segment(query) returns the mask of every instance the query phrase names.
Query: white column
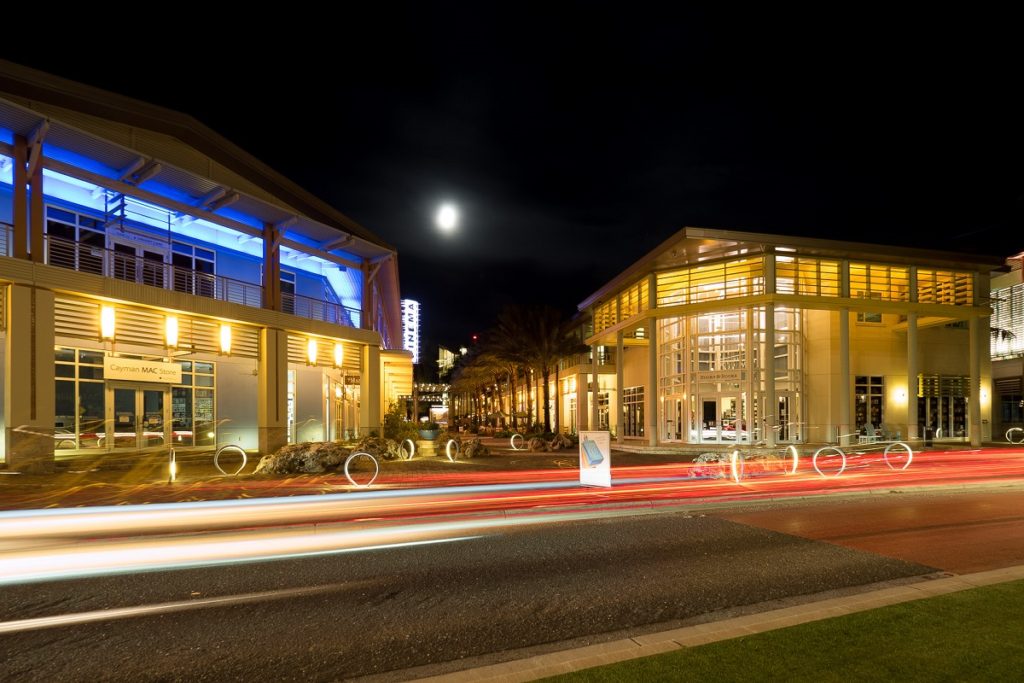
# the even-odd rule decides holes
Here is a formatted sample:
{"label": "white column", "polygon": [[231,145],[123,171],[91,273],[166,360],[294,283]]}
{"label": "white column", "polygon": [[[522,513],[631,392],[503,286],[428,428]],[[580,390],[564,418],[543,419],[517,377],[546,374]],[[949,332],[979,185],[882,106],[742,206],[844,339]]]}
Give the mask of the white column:
{"label": "white column", "polygon": [[778,423],[778,403],[776,395],[774,362],[775,330],[774,316],[775,308],[773,302],[765,305],[765,324],[764,328],[765,338],[765,360],[763,364],[764,369],[765,403],[764,409],[765,427],[765,436],[766,444],[770,447],[775,447],[777,433],[775,428]]}
{"label": "white column", "polygon": [[382,434],[382,407],[380,347],[368,344],[363,347],[360,404],[360,436],[366,436],[371,430]]}
{"label": "white column", "polygon": [[907,400],[907,426],[906,430],[907,440],[919,439],[918,428],[918,403],[917,399],[919,366],[918,353],[918,329],[917,325],[918,319],[917,313],[911,312],[907,314],[907,388],[906,392]]}
{"label": "white column", "polygon": [[288,443],[287,386],[288,358],[288,333],[282,330],[267,328],[262,328],[259,333],[260,345],[260,355],[257,366],[257,406],[258,442],[260,453],[265,455],[273,453]]}
{"label": "white column", "polygon": [[840,348],[838,390],[839,394],[838,401],[839,410],[838,421],[840,445],[849,445],[851,428],[850,419],[851,414],[850,405],[851,392],[850,353],[850,337],[849,320],[850,312],[848,308],[842,308],[839,312],[839,336]]}
{"label": "white column", "polygon": [[621,330],[617,333],[616,340],[616,354],[615,358],[616,370],[616,378],[614,402],[614,417],[609,421],[614,423],[615,427],[616,441],[622,444],[623,438],[623,428],[624,428],[622,416],[623,402],[623,375],[624,353],[623,333]]}
{"label": "white column", "polygon": [[588,413],[586,408],[587,404],[588,388],[587,389],[588,374],[585,372],[579,372],[576,376],[576,394],[577,398],[576,415],[577,432],[583,431],[588,429],[588,424],[587,419]]}
{"label": "white column", "polygon": [[599,386],[598,375],[599,361],[598,357],[599,347],[598,343],[591,345],[591,384],[592,390],[590,418],[590,422],[592,429],[596,429],[600,426],[599,417],[599,409],[598,400]]}
{"label": "white column", "polygon": [[981,352],[981,345],[979,335],[981,329],[979,317],[971,317],[969,323],[969,355],[970,383],[968,412],[970,443],[972,447],[981,447],[981,425],[980,384]]}
{"label": "white column", "polygon": [[658,426],[660,417],[658,413],[659,402],[658,389],[658,352],[656,322],[653,318],[648,320],[647,331],[649,339],[648,344],[648,380],[645,395],[645,426],[648,443],[653,446],[658,444]]}
{"label": "white column", "polygon": [[7,327],[4,354],[4,384],[3,388],[5,416],[4,435],[7,466],[12,470],[39,473],[52,472],[54,467],[55,383],[54,328],[54,292],[17,284],[12,284],[0,289],[0,296],[6,296]]}

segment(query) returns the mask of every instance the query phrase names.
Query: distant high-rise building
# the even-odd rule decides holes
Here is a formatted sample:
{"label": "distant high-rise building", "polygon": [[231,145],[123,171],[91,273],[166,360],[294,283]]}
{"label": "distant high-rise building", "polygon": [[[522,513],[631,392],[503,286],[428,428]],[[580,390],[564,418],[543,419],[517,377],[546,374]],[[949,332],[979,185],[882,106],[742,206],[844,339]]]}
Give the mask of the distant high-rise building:
{"label": "distant high-rise building", "polygon": [[401,299],[402,323],[403,349],[411,352],[413,363],[418,365],[420,357],[420,334],[419,330],[420,314],[420,306],[419,302],[411,299]]}

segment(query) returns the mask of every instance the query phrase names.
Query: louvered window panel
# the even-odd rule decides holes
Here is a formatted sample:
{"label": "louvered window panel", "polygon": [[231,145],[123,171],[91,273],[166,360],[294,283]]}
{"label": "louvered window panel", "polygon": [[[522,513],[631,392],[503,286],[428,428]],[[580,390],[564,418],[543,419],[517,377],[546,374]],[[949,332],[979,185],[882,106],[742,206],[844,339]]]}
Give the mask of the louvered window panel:
{"label": "louvered window panel", "polygon": [[[288,358],[290,363],[305,365],[308,359],[307,354],[308,344],[310,337],[302,335],[289,334],[288,341]],[[349,342],[342,342],[343,348],[343,362],[342,367],[348,372],[358,373],[361,368],[361,359],[360,346]],[[334,368],[334,340],[317,337],[311,337],[317,339],[317,367]]]}
{"label": "louvered window panel", "polygon": [[[115,306],[115,343],[154,348],[163,348],[165,336],[165,322],[167,314],[146,309]],[[57,297],[55,301],[55,334],[60,337],[99,341],[100,303],[88,300]],[[208,354],[218,354],[220,350],[220,321],[177,314],[179,331],[178,338],[178,351]],[[251,326],[232,324],[231,357],[257,358],[259,354],[258,328]]]}

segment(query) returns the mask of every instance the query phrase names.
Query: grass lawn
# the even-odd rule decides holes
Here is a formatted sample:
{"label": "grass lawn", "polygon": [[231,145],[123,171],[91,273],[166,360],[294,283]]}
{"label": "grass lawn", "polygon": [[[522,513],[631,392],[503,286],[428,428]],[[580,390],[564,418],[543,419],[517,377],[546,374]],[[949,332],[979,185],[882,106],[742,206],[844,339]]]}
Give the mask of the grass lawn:
{"label": "grass lawn", "polygon": [[544,680],[553,681],[834,681],[1009,681],[1024,679],[1024,580],[965,591],[768,632],[586,670]]}

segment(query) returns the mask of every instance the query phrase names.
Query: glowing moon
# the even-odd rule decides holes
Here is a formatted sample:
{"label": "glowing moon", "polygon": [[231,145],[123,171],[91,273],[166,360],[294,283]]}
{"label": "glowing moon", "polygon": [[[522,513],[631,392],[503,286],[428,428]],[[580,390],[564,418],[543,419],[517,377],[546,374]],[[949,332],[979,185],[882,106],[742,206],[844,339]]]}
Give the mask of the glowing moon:
{"label": "glowing moon", "polygon": [[440,207],[436,217],[436,222],[441,231],[448,234],[454,232],[458,222],[458,212],[455,206],[449,204],[445,204]]}

